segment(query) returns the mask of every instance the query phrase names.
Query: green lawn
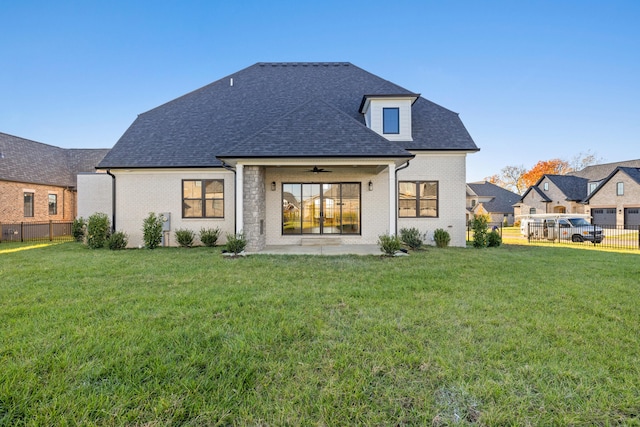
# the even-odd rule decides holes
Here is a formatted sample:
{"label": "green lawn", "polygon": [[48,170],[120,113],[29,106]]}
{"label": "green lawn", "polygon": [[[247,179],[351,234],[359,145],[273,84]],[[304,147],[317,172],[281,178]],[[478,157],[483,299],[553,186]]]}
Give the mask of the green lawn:
{"label": "green lawn", "polygon": [[0,425],[146,425],[328,425],[640,425],[640,255],[580,250],[565,247],[507,246],[491,249],[431,248],[404,258],[280,256],[257,255],[238,259],[223,258],[218,248],[135,250],[119,251],[89,250],[74,242],[33,248],[2,243],[0,249]]}

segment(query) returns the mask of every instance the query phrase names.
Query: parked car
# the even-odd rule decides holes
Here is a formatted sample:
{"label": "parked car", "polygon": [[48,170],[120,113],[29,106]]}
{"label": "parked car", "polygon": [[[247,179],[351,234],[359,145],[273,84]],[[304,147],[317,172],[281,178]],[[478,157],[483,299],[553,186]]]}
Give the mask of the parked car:
{"label": "parked car", "polygon": [[533,239],[562,240],[569,240],[573,242],[582,242],[587,241],[595,243],[601,243],[605,237],[602,228],[591,224],[583,217],[557,217],[553,218],[545,217],[541,217],[537,218],[532,215],[521,221],[521,233],[526,237]]}

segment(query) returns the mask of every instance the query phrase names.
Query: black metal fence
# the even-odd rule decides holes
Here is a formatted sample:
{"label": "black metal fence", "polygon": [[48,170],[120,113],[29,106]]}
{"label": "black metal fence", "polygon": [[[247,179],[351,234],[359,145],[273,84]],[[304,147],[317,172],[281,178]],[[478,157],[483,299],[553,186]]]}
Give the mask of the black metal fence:
{"label": "black metal fence", "polygon": [[10,242],[65,241],[73,240],[72,233],[72,221],[50,221],[46,222],[32,222],[10,223],[0,223],[0,243]]}
{"label": "black metal fence", "polygon": [[595,224],[587,226],[573,227],[563,227],[557,223],[551,226],[538,222],[530,222],[527,226],[527,238],[530,243],[546,243],[555,244],[584,245],[592,245],[605,248],[626,249],[636,250],[640,249],[640,226],[635,226],[631,228],[626,228],[623,226],[612,226],[610,225],[602,226]]}

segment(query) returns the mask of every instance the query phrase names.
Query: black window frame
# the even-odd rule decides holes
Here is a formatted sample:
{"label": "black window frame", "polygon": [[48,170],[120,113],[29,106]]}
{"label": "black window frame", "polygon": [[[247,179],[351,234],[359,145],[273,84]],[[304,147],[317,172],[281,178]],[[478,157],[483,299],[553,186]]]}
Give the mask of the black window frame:
{"label": "black window frame", "polygon": [[[182,179],[181,183],[182,209],[182,219],[224,219],[225,211],[225,192],[224,179]],[[185,216],[185,200],[200,200],[202,208],[202,216]],[[185,182],[200,182],[201,188],[201,196],[198,198],[186,198],[184,190],[185,186]],[[222,216],[207,216],[206,202],[209,200],[222,200]],[[222,187],[222,198],[206,198],[206,185],[211,182],[219,182]]]}
{"label": "black window frame", "polygon": [[[58,213],[58,208],[57,210],[58,204],[57,199],[57,194],[53,193],[49,193],[51,194],[48,194],[48,209],[49,215],[57,215]],[[54,199],[52,203],[52,195]]]}
{"label": "black window frame", "polygon": [[[24,217],[27,218],[33,218],[35,215],[35,192],[26,191],[22,194],[24,194]],[[27,198],[29,194],[30,196],[30,203],[28,206]],[[28,207],[29,205],[30,212],[28,212]]]}
{"label": "black window frame", "polygon": [[[402,181],[398,181],[397,207],[398,217],[401,218],[439,218],[439,199],[440,201],[439,180],[404,180]],[[435,209],[437,214],[433,216],[420,215],[420,185],[426,183],[435,183],[436,189],[436,197],[435,195],[436,205]],[[400,188],[401,184],[406,184],[409,183],[415,185],[415,209],[416,215],[402,215],[400,208]],[[409,199],[403,199],[406,200],[413,200],[413,198]]]}
{"label": "black window frame", "polygon": [[[396,135],[400,134],[400,112],[398,107],[384,107],[382,110],[382,120],[383,134]],[[397,131],[387,130],[387,121],[385,120],[387,112],[391,112],[395,110],[396,116]]]}

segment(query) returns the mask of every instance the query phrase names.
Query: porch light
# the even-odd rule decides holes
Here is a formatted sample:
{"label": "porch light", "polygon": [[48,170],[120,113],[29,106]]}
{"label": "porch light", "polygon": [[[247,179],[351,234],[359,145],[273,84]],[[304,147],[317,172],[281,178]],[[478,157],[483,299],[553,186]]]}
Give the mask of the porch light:
{"label": "porch light", "polygon": [[373,184],[371,180],[368,183],[368,187],[369,191],[373,191]]}
{"label": "porch light", "polygon": [[275,191],[276,189],[276,183],[277,182],[273,181],[271,183],[271,191]]}

